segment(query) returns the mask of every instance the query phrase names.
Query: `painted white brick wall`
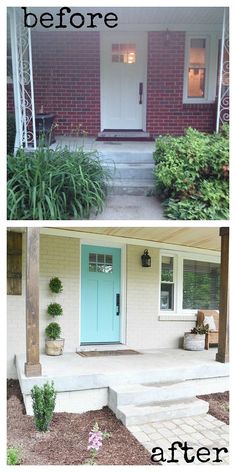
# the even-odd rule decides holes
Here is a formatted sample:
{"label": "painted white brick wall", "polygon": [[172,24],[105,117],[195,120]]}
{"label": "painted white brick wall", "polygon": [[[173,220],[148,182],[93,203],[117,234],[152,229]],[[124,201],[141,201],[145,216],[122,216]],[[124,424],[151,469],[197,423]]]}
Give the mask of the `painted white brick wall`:
{"label": "painted white brick wall", "polygon": [[[50,237],[45,235],[41,235],[40,240],[40,341],[40,351],[44,352],[45,329],[48,323],[52,321],[58,321],[62,329],[62,335],[65,339],[65,350],[68,352],[74,352],[78,346],[79,334],[79,305],[80,301],[79,297],[80,281],[80,240],[63,237]],[[8,330],[8,349],[7,360],[8,378],[16,378],[16,373],[14,362],[14,355],[25,352],[25,259],[26,247],[25,235],[23,235],[23,248],[22,267],[23,273],[22,296],[8,296],[8,318],[7,322]],[[63,309],[63,315],[57,320],[52,320],[47,313],[47,306],[51,301],[56,301],[62,305]],[[57,276],[62,280],[63,286],[63,292],[57,295],[50,292],[48,284],[51,277]]]}
{"label": "painted white brick wall", "polygon": [[191,321],[159,321],[159,315],[159,250],[155,248],[147,248],[152,258],[152,264],[151,268],[143,268],[141,265],[141,258],[144,248],[139,246],[127,245],[127,343],[131,348],[142,349],[175,348],[181,345],[184,332],[189,330],[193,327],[195,323]]}

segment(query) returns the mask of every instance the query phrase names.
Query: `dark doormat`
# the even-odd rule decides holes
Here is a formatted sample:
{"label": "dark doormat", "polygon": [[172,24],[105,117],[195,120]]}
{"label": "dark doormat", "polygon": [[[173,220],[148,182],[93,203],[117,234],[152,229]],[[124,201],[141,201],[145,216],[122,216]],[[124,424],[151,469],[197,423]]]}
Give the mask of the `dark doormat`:
{"label": "dark doormat", "polygon": [[81,351],[76,353],[83,357],[93,357],[110,356],[129,355],[134,355],[141,354],[140,352],[131,349],[117,350],[97,351]]}

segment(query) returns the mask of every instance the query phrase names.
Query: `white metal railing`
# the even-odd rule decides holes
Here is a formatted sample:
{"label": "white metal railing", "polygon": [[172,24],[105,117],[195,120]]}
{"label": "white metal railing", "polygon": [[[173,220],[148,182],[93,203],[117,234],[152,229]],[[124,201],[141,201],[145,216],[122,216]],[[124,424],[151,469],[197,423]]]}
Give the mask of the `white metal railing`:
{"label": "white metal railing", "polygon": [[218,89],[217,113],[216,124],[216,132],[218,133],[221,125],[225,123],[229,122],[229,25],[227,15],[227,11],[225,7],[224,10],[222,25],[221,45],[220,58],[219,74]]}
{"label": "white metal railing", "polygon": [[16,128],[15,151],[22,147],[26,149],[36,149],[35,107],[34,101],[33,75],[31,41],[31,29],[23,26],[23,18],[20,8],[9,8],[10,22],[11,46],[14,99]]}

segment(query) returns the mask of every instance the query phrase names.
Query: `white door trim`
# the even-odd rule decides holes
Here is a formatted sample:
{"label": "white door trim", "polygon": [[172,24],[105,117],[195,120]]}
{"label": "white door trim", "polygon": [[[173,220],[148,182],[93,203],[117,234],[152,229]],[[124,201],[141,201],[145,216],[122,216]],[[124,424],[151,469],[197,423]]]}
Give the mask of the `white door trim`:
{"label": "white door trim", "polygon": [[[147,68],[148,48],[147,31],[139,31],[138,34],[143,37],[144,51],[145,51],[144,55],[143,70],[143,96],[142,119],[142,127],[143,131],[146,131],[146,117],[147,111],[146,113],[147,101]],[[100,114],[101,132],[104,128],[104,116],[103,112],[104,108],[103,107],[105,94],[104,85],[104,71],[103,64],[104,50],[104,46],[107,35],[111,35],[113,32],[100,32]],[[137,30],[132,33],[137,34]],[[119,33],[123,33],[119,31]]]}
{"label": "white door trim", "polygon": [[89,245],[93,246],[94,245],[104,247],[109,247],[121,249],[121,270],[120,274],[121,278],[120,283],[121,308],[120,317],[120,344],[126,344],[127,334],[126,330],[127,322],[127,311],[126,306],[127,308],[126,273],[126,244],[112,243],[107,244],[102,241],[96,241],[96,243],[88,239],[80,239],[80,269],[79,308],[79,351],[82,346],[81,343],[81,320],[81,293],[82,276],[81,278],[82,270],[81,264],[82,260],[82,245]]}

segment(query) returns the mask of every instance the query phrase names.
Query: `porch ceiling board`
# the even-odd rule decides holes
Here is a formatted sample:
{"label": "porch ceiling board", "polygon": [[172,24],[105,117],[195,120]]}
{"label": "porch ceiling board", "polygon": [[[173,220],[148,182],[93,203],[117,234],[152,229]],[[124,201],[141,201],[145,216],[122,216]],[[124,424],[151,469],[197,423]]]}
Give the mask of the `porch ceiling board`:
{"label": "porch ceiling board", "polygon": [[84,227],[82,228],[68,227],[62,229],[78,232],[91,233],[115,237],[129,238],[169,244],[172,244],[208,250],[220,251],[220,245],[219,228],[204,228],[200,227],[188,228],[184,227],[180,228],[170,228],[164,227],[160,228],[146,227],[131,227],[133,228],[125,227],[105,227],[101,228],[97,227]]}

